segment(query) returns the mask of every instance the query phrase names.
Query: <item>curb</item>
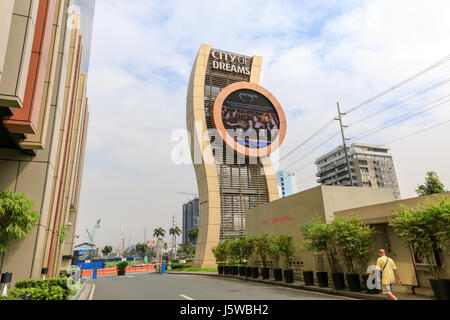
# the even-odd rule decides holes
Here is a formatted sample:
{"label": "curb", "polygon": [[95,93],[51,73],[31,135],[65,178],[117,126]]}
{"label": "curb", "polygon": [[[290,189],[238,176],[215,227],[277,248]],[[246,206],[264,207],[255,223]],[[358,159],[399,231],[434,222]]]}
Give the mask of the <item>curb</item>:
{"label": "curb", "polygon": [[[381,294],[368,294],[360,292],[355,292],[343,290],[336,290],[329,287],[323,288],[315,286],[306,286],[302,284],[290,283],[292,284],[271,280],[267,280],[251,278],[229,275],[209,274],[205,273],[185,272],[166,272],[172,274],[195,275],[203,275],[208,276],[246,281],[278,286],[291,288],[293,289],[323,293],[331,295],[342,296],[359,299],[370,300],[387,300],[385,296]],[[423,297],[424,300],[430,299],[427,297]]]}
{"label": "curb", "polygon": [[89,300],[89,298],[95,287],[95,285],[91,284],[86,284],[86,282],[82,288],[81,288],[79,293],[76,298],[72,299],[75,300]]}
{"label": "curb", "polygon": [[81,288],[78,290],[76,295],[70,297],[69,300],[78,300],[79,297],[81,293],[84,289],[87,284],[85,283],[87,282],[84,282]]}

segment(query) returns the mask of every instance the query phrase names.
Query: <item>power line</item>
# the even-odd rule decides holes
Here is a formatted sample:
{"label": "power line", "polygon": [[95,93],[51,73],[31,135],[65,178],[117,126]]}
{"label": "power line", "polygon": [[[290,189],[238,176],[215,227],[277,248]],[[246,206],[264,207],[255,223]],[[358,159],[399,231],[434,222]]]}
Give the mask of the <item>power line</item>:
{"label": "power line", "polygon": [[[330,136],[323,142],[314,148],[312,149],[303,156],[297,159],[289,165],[284,167],[286,169],[296,164],[300,161],[307,157],[307,156],[311,155],[311,153],[315,151],[321,147],[329,142],[329,140],[339,135],[341,133],[339,132],[335,134],[331,136]],[[333,120],[334,122],[334,119]]]}
{"label": "power line", "polygon": [[290,155],[308,142],[310,141],[320,133],[330,126],[333,123],[334,119],[331,119],[330,121],[325,124],[325,125],[312,135],[308,138],[298,145],[284,156],[280,159],[280,161],[284,160],[286,158]]}
{"label": "power line", "polygon": [[307,178],[306,178],[303,180],[297,183],[297,186],[302,184],[308,181],[317,175],[315,174],[313,175],[312,175]]}
{"label": "power line", "polygon": [[397,106],[404,104],[406,102],[418,97],[419,96],[427,92],[437,88],[449,82],[450,78],[448,78],[436,84],[410,96],[391,105],[382,109],[382,110],[374,112],[351,123],[347,126],[352,126],[357,124],[367,119],[385,112],[394,107]]}
{"label": "power line", "polygon": [[[434,105],[412,114],[410,113],[396,118],[382,125],[368,130],[350,139],[354,141],[354,140],[363,138],[378,132],[404,121],[416,116],[432,109],[440,106],[450,101],[450,99],[435,105]],[[450,94],[446,96],[442,97],[422,106],[418,109],[421,109],[442,99],[443,98],[450,96]]]}
{"label": "power line", "polygon": [[431,65],[419,72],[409,77],[390,88],[361,103],[350,109],[346,112],[348,114],[360,108],[389,93],[424,74],[431,70],[435,69],[435,68],[440,66],[450,60],[450,55],[448,55],[435,63]]}
{"label": "power line", "polygon": [[412,133],[395,139],[384,143],[384,145],[387,145],[402,139],[418,134],[424,132],[442,125],[450,122],[450,118],[449,120],[444,121],[426,128],[420,130]]}

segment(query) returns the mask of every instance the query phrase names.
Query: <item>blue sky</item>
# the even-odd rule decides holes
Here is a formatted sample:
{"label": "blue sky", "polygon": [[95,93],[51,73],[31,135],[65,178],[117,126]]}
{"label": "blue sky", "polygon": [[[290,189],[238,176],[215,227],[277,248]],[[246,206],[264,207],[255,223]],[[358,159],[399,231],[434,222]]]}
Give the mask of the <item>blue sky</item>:
{"label": "blue sky", "polygon": [[[288,117],[288,132],[279,154],[284,155],[336,115],[336,101],[340,101],[343,112],[377,94],[450,54],[449,18],[450,5],[449,1],[395,1],[379,0],[355,1],[203,1],[97,0],[88,88],[90,107],[90,123],[77,232],[84,238],[84,229],[93,226],[97,218],[102,218],[102,226],[98,233],[99,245],[118,245],[120,225],[125,225],[126,240],[130,237],[132,243],[144,240],[144,227],[150,230],[160,226],[168,228],[173,214],[181,227],[181,204],[190,197],[178,195],[177,191],[197,193],[194,171],[191,165],[174,165],[171,160],[171,151],[175,144],[171,139],[174,130],[185,128],[185,99],[190,70],[201,42],[216,48],[248,55],[263,55],[261,84],[273,93],[281,103]],[[440,127],[391,144],[401,192],[404,198],[414,196],[414,188],[423,181],[426,170],[436,170],[445,184],[450,186],[450,150],[442,145],[450,131],[450,125]],[[344,120],[350,123],[450,77],[450,61],[389,94],[346,116]],[[426,103],[450,93],[450,82],[348,129],[346,133],[349,138],[398,116],[413,112]],[[450,118],[449,102],[417,117],[368,137],[361,142],[382,143]],[[336,147],[341,141],[336,137],[301,161],[308,165],[297,174],[301,190],[315,186],[313,158]],[[338,131],[337,123],[281,163],[280,168],[305,155]]]}

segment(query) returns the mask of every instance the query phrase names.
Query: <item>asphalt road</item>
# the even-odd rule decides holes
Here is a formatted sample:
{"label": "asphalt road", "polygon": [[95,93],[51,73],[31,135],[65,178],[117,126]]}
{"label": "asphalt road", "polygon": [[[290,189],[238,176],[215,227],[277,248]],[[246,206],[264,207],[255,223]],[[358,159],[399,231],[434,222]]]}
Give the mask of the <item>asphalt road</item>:
{"label": "asphalt road", "polygon": [[88,283],[96,285],[92,297],[93,300],[348,300],[350,298],[294,289],[232,279],[219,278],[199,275],[188,275],[166,274],[162,275],[155,273],[142,273],[138,274],[132,274],[120,277],[116,275],[102,276],[95,280],[89,280]]}

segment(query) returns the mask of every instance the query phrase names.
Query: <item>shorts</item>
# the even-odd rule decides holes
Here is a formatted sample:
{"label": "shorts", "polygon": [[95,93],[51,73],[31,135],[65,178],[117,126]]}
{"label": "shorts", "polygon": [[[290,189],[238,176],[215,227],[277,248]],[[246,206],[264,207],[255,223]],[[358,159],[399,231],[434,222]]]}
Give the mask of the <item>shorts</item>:
{"label": "shorts", "polygon": [[383,294],[392,294],[394,291],[394,285],[392,284],[383,284],[382,287],[383,290]]}

